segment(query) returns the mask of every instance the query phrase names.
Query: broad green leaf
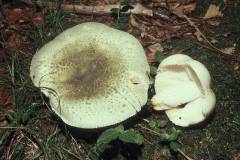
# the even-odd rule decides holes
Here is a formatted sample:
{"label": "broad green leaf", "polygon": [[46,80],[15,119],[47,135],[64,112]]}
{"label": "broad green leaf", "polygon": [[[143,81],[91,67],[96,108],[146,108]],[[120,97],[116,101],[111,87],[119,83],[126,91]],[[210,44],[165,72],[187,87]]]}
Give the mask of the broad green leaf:
{"label": "broad green leaf", "polygon": [[160,135],[160,139],[163,141],[168,141],[169,139],[169,134],[163,133],[165,134],[162,134]]}
{"label": "broad green leaf", "polygon": [[172,127],[170,130],[170,134],[169,139],[170,141],[174,141],[178,139],[180,134],[181,134],[181,131],[176,129],[177,128]]}
{"label": "broad green leaf", "polygon": [[171,143],[170,141],[169,147],[170,145],[170,149],[176,152],[180,147],[180,144],[177,142],[172,141]]}
{"label": "broad green leaf", "polygon": [[120,140],[126,143],[132,143],[140,145],[143,144],[144,140],[144,138],[141,134],[137,132],[133,129],[128,129],[130,130],[127,130],[120,134],[119,137]]}
{"label": "broad green leaf", "polygon": [[156,128],[157,124],[155,121],[151,121],[150,120],[149,125],[152,129]]}
{"label": "broad green leaf", "polygon": [[124,131],[124,128],[121,124],[120,126],[113,128],[107,130],[102,133],[99,137],[97,141],[97,142],[98,145],[102,145],[107,144],[116,139],[117,139],[120,134],[120,133]]}
{"label": "broad green leaf", "polygon": [[166,127],[167,123],[167,121],[166,120],[162,120],[158,122],[157,122],[156,126],[160,128],[162,128]]}
{"label": "broad green leaf", "polygon": [[159,128],[163,128],[167,125],[167,121],[163,120],[157,122],[155,121],[151,121],[150,120],[149,125],[152,129]]}
{"label": "broad green leaf", "polygon": [[174,127],[172,128],[171,128],[169,133],[167,133],[161,134],[160,138],[162,139],[160,140],[167,141],[176,141],[178,139],[181,132],[182,131],[175,129]]}

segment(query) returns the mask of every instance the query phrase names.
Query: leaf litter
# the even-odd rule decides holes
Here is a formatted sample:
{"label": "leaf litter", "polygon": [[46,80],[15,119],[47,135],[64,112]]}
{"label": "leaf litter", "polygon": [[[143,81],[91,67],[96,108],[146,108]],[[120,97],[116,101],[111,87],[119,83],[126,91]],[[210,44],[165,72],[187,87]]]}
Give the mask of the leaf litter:
{"label": "leaf litter", "polygon": [[[188,16],[188,21],[181,16],[192,13],[197,10],[200,4],[193,0],[182,1],[164,1],[160,0],[144,1],[135,0],[139,3],[143,4],[143,6],[149,10],[152,10],[154,16],[144,15],[139,14],[139,15],[130,14],[127,25],[128,31],[136,37],[144,47],[148,57],[149,64],[159,63],[162,57],[155,56],[162,54],[169,55],[174,53],[174,49],[165,45],[166,42],[170,42],[174,39],[178,39],[191,37],[200,43],[199,47],[204,47],[206,44],[208,48],[216,49],[207,43],[204,37],[209,30],[204,30],[204,25],[207,23],[215,27],[221,25],[221,20],[218,18],[224,18],[225,15],[218,5],[210,4],[204,16],[202,17],[196,17]],[[32,43],[32,39],[26,32],[32,28],[43,29],[46,25],[48,23],[45,17],[46,13],[36,10],[34,5],[30,5],[26,7],[19,7],[5,6],[2,11],[0,25],[0,27],[4,41],[1,41],[0,56],[0,61],[6,63],[9,55],[5,53],[6,45],[11,50],[20,54],[29,54],[29,56],[35,52]],[[95,20],[99,22],[106,22],[109,24],[113,24],[114,19],[111,15],[95,16],[82,15],[74,15],[81,18],[73,20],[75,24],[80,23],[84,21]],[[0,91],[0,107],[5,109],[9,112],[13,112],[12,103],[11,105],[12,99],[11,92],[5,89]],[[78,5],[107,5],[116,4],[118,0],[106,0],[102,1],[84,0],[79,3],[75,2]],[[238,47],[236,42],[232,46],[223,48],[215,47],[227,56],[227,60],[229,56],[238,56]],[[34,146],[36,142],[32,143],[29,139],[25,140],[33,149],[26,152],[33,154],[32,151],[39,150],[38,146]],[[7,125],[5,120],[5,112],[0,112],[1,125]],[[233,69],[237,71],[239,68],[239,61],[234,61]],[[8,70],[1,68],[0,73],[2,75],[9,75]],[[231,1],[223,1],[227,5],[235,5],[235,3]],[[171,143],[172,149],[177,149],[179,144]],[[214,42],[211,39],[210,44],[219,45],[219,40]],[[153,139],[146,137],[145,132],[143,134],[146,140],[151,142]],[[194,22],[195,29],[198,28],[199,30],[193,30],[190,22]],[[78,153],[67,150],[69,154],[75,155]],[[22,135],[21,131],[17,133],[19,137],[18,140],[20,140]],[[83,151],[83,154],[89,154],[94,157],[92,153]],[[156,151],[160,151],[156,148],[152,156],[156,156]],[[193,153],[184,149],[184,152],[188,152],[191,156]],[[234,154],[233,159],[239,156],[238,154]],[[193,155],[193,156],[199,160],[200,156]],[[89,146],[88,144],[81,142],[80,143],[85,144],[85,148]],[[49,32],[50,36],[55,34]],[[14,147],[13,148],[9,148],[11,152]],[[67,2],[65,3],[72,4],[71,2]],[[133,3],[137,3],[134,0]]]}

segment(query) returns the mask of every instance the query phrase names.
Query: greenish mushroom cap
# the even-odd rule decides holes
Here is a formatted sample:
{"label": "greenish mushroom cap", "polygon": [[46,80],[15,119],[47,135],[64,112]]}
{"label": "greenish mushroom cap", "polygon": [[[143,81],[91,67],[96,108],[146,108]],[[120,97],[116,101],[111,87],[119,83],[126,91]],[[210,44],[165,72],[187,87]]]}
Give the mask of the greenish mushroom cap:
{"label": "greenish mushroom cap", "polygon": [[41,91],[49,98],[51,107],[60,118],[68,125],[80,128],[97,128],[112,125],[123,121],[136,114],[147,101],[147,92],[149,85],[149,77],[148,79],[149,67],[144,50],[139,42],[131,35],[125,32],[114,29],[100,23],[90,22],[83,23],[66,30],[44,46],[35,54],[31,62],[30,73],[31,78],[35,86],[40,87]]}

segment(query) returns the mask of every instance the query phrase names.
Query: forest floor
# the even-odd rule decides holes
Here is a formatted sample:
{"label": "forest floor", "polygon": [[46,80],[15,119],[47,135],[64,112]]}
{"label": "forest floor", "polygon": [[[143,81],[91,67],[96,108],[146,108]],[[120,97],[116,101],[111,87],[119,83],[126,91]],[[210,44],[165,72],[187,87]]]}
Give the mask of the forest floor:
{"label": "forest floor", "polygon": [[[100,1],[84,0],[79,3],[72,1],[57,3],[52,11],[50,3],[42,3],[17,0],[19,1],[1,1],[0,26],[1,33],[0,38],[0,159],[12,160],[33,159],[47,159],[51,160],[60,159],[74,160],[91,159],[132,159],[155,160],[162,159],[229,160],[240,160],[240,51],[240,2],[231,0],[201,1],[188,0],[184,1],[165,1],[161,0],[145,1],[123,1],[122,5],[114,5],[123,9],[119,11],[117,7],[108,13],[94,13],[90,10],[66,10],[66,4],[85,5],[91,5],[97,8],[103,5],[116,4],[118,0],[108,0]],[[164,112],[154,112],[148,103],[142,110],[133,120],[128,120],[122,124],[127,129],[133,129],[144,137],[144,143],[140,145],[122,142],[118,140],[113,141],[103,148],[98,148],[97,139],[103,130],[81,130],[67,126],[51,111],[48,100],[32,83],[29,74],[31,59],[37,50],[64,30],[77,24],[90,21],[100,22],[121,30],[128,32],[136,37],[144,47],[149,63],[154,70],[162,59],[170,55],[180,53],[188,55],[204,64],[208,69],[212,78],[212,87],[217,98],[216,109],[204,123],[192,127],[184,128],[176,126],[170,122]],[[165,141],[161,140],[161,135],[172,129],[181,130],[181,134],[177,135],[176,139]],[[152,11],[154,15],[147,15],[141,10],[137,13],[125,14],[136,2],[145,6],[144,11]],[[169,144],[178,144],[177,148]],[[149,92],[153,95],[152,87]],[[154,71],[151,76],[155,76]]]}

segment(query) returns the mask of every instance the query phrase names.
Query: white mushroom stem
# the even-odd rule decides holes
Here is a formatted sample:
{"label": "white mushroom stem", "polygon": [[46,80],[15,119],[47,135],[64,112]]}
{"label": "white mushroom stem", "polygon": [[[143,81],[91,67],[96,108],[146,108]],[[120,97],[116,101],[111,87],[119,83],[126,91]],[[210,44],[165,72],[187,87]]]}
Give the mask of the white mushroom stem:
{"label": "white mushroom stem", "polygon": [[210,87],[210,75],[208,71],[204,65],[197,61],[192,59],[186,55],[179,54],[168,57],[159,65],[158,72],[155,82],[155,89],[156,93],[151,100],[152,105],[155,110],[166,110],[167,115],[172,122],[177,125],[182,126],[187,126],[195,124],[200,122],[204,120],[212,111],[214,107],[215,103],[215,96]]}

